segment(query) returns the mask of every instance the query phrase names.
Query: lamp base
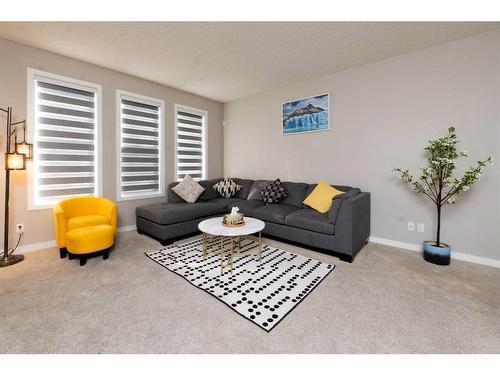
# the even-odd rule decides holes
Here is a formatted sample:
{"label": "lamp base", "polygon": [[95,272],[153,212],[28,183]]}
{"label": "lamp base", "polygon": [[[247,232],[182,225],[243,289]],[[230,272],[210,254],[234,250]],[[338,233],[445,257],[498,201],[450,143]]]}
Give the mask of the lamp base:
{"label": "lamp base", "polygon": [[11,255],[5,259],[5,258],[2,257],[0,260],[0,267],[5,267],[13,265],[20,262],[24,260],[24,255],[18,254],[14,254],[16,255]]}

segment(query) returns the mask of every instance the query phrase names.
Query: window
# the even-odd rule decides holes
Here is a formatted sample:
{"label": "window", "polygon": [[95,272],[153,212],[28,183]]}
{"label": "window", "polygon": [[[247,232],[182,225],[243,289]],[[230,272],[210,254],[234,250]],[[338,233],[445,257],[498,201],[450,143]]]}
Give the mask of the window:
{"label": "window", "polygon": [[163,129],[164,103],[160,100],[117,90],[118,128],[118,166],[118,188],[117,195],[119,200],[126,200],[160,196],[164,196],[163,159]]}
{"label": "window", "polygon": [[176,106],[176,180],[182,180],[187,173],[196,180],[205,179],[207,174],[206,167],[206,145],[205,138],[207,116],[207,112],[179,105]]}
{"label": "window", "polygon": [[29,208],[48,208],[60,199],[77,196],[96,196],[101,194],[100,161],[100,114],[101,86],[39,71],[28,69],[28,105],[29,113],[28,130],[34,142],[34,155],[32,169],[29,174]]}

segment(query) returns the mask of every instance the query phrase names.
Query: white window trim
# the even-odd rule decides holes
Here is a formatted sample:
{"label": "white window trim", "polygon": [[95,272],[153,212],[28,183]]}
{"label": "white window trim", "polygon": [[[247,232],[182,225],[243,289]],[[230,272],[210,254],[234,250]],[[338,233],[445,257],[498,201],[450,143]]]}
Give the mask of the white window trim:
{"label": "white window trim", "polygon": [[207,133],[208,115],[208,111],[199,109],[192,107],[187,106],[180,104],[174,104],[174,177],[173,181],[179,181],[177,177],[178,176],[177,165],[178,161],[177,160],[177,114],[178,110],[185,110],[189,112],[203,116],[202,131],[202,145],[203,143],[202,156],[203,169],[202,178],[203,180],[207,179],[209,174],[208,171],[208,144],[207,140],[208,138]]}
{"label": "white window trim", "polygon": [[[84,86],[96,93],[96,105],[95,109],[96,115],[96,130],[95,135],[96,157],[96,196],[102,196],[102,183],[103,179],[102,166],[102,86],[97,84],[47,72],[31,68],[27,68],[27,137],[30,143],[34,143],[35,117],[35,110],[34,106],[35,100],[35,88],[34,83],[35,77],[40,77],[47,82],[80,89]],[[28,211],[47,209],[51,209],[54,204],[47,204],[37,205],[34,201],[34,190],[33,165],[35,161],[36,149],[36,145],[34,145],[34,151],[35,153],[33,162],[29,162],[27,170],[28,184]]]}
{"label": "white window trim", "polygon": [[[126,201],[160,197],[165,197],[165,145],[164,147],[165,141],[165,104],[163,100],[118,89],[116,91],[116,201]],[[126,196],[122,196],[121,185],[121,101],[122,98],[129,99],[138,102],[151,105],[157,105],[160,107],[159,120],[159,185],[160,191],[153,193],[143,193]]]}

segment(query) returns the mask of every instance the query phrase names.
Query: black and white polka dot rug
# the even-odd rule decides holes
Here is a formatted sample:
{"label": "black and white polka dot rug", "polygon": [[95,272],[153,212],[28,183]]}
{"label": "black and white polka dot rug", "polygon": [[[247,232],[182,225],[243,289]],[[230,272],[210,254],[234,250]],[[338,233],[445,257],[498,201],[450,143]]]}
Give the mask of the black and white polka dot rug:
{"label": "black and white polka dot rug", "polygon": [[[243,256],[234,257],[232,274],[227,267],[222,275],[220,265],[220,238],[208,238],[209,255],[204,260],[202,251],[203,245],[201,238],[190,242],[170,246],[154,252],[146,253],[148,257],[169,270],[183,277],[193,285],[205,291],[226,304],[242,316],[253,322],[266,331],[270,331],[290,312],[334,269],[333,265],[288,252],[263,244],[261,262],[253,255],[258,249],[258,242],[248,239],[242,239],[240,252]],[[226,249],[229,248],[230,238],[225,238]]]}

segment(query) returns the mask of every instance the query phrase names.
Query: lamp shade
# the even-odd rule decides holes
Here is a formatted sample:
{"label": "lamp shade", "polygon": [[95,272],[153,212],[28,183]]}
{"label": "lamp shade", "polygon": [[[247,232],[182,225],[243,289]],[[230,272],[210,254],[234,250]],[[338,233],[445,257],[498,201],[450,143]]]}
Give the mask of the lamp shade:
{"label": "lamp shade", "polygon": [[15,147],[16,147],[16,153],[25,155],[26,159],[32,159],[32,151],[33,149],[32,144],[30,144],[24,141],[25,142],[20,143],[17,143]]}
{"label": "lamp shade", "polygon": [[24,170],[25,168],[25,156],[24,154],[16,153],[5,153],[5,169],[8,170]]}

